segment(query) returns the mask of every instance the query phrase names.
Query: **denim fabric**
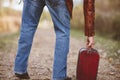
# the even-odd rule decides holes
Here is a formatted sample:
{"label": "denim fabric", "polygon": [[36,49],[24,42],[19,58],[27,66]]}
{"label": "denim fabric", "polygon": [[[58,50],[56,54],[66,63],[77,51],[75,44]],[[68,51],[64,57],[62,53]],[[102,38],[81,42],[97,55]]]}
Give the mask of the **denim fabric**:
{"label": "denim fabric", "polygon": [[27,72],[28,62],[28,60],[32,44],[34,35],[38,25],[40,17],[43,11],[43,9],[45,5],[47,6],[52,17],[53,22],[54,24],[54,28],[56,35],[56,42],[54,55],[53,72],[52,76],[52,80],[64,80],[65,77],[66,79],[67,73],[67,55],[69,51],[69,45],[70,27],[70,16],[68,10],[66,6],[65,0],[24,0],[24,4],[22,16],[22,22],[20,32],[20,38],[19,38],[17,54],[15,59],[14,72],[17,73],[23,74],[23,73]]}

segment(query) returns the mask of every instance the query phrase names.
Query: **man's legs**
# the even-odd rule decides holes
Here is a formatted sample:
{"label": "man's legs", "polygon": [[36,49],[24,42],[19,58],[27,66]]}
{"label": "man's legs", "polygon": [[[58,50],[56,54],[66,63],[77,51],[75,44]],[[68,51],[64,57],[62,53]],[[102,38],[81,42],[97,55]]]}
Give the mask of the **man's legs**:
{"label": "man's legs", "polygon": [[21,26],[20,37],[18,45],[18,49],[15,61],[14,69],[15,73],[22,74],[27,72],[27,68],[28,60],[31,48],[34,35],[35,32],[39,21],[39,19],[43,10],[43,8],[45,4],[43,0],[24,0],[24,4],[22,18],[22,22]]}
{"label": "man's legs", "polygon": [[53,80],[64,80],[67,76],[67,55],[69,51],[69,44],[70,28],[70,16],[68,10],[66,6],[65,0],[46,0],[46,4],[51,14],[53,22],[54,22],[54,26],[56,35],[56,43],[54,57],[53,72]]}

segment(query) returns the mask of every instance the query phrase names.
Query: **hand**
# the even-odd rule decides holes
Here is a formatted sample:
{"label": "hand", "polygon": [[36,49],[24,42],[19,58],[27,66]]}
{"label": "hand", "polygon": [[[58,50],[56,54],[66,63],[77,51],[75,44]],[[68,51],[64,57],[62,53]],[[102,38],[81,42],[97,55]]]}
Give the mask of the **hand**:
{"label": "hand", "polygon": [[87,41],[86,46],[88,48],[92,48],[95,43],[94,40],[94,36],[89,36],[91,37],[87,37]]}

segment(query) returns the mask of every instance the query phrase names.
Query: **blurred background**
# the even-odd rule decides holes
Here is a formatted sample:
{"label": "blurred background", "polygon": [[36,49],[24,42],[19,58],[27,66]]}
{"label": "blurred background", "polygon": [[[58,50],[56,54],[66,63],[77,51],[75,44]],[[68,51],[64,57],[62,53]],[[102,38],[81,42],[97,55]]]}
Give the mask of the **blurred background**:
{"label": "blurred background", "polygon": [[[95,21],[95,33],[96,33],[95,37],[96,47],[98,44],[96,43],[99,43],[101,48],[104,48],[104,56],[106,57],[110,64],[114,65],[118,68],[120,69],[120,0],[96,0],[95,3],[96,8]],[[0,54],[7,52],[10,50],[11,50],[11,45],[18,45],[13,42],[17,43],[16,37],[17,39],[19,35],[20,24],[21,22],[21,18],[23,3],[22,1],[19,5],[19,0],[0,0]],[[83,1],[81,0],[74,0],[74,4],[73,17],[71,21],[71,36],[77,38],[75,39],[79,39],[82,34],[84,37],[84,24],[83,7]],[[51,28],[53,27],[48,27],[46,25],[50,26],[49,25],[53,26],[51,18],[49,12],[45,6],[45,8],[41,17],[40,23],[39,24],[39,28]],[[44,27],[45,25],[46,27]]]}

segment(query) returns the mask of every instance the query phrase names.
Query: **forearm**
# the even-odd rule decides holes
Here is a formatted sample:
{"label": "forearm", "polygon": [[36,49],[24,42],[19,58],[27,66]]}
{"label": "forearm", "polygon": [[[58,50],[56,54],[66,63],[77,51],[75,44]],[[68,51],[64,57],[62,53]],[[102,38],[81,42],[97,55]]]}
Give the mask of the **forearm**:
{"label": "forearm", "polygon": [[85,25],[85,36],[94,36],[95,34],[94,26],[95,12],[95,0],[84,0],[84,11]]}

